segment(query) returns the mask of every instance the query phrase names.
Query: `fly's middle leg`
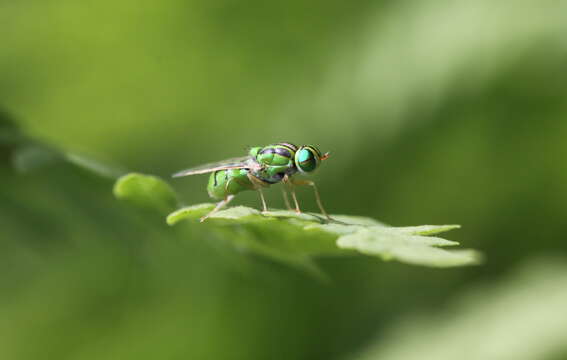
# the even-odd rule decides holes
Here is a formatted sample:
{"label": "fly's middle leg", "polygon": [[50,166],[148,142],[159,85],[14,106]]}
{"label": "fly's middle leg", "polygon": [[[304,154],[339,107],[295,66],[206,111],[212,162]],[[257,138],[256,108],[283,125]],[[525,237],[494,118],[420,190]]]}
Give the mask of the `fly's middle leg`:
{"label": "fly's middle leg", "polygon": [[283,185],[282,189],[282,193],[285,205],[287,210],[291,211],[292,209],[292,208],[289,201],[288,194],[285,188],[287,185]]}
{"label": "fly's middle leg", "polygon": [[260,196],[261,201],[263,210],[261,211],[263,212],[267,212],[268,210],[267,204],[264,197],[262,190],[263,187],[266,187],[270,185],[250,173],[248,173],[247,176],[253,186],[253,189],[257,190]]}
{"label": "fly's middle leg", "polygon": [[263,209],[262,211],[265,212],[269,211],[264,197],[263,192],[261,188],[258,188],[257,190],[260,196],[261,201]]}
{"label": "fly's middle leg", "polygon": [[[295,212],[299,214],[301,213],[295,190],[292,179],[286,174],[282,180],[286,187],[287,185],[289,189],[290,190],[295,207]],[[289,207],[289,202],[287,199],[287,194],[285,197],[286,201],[286,205],[288,205],[288,209],[292,210],[290,205]]]}

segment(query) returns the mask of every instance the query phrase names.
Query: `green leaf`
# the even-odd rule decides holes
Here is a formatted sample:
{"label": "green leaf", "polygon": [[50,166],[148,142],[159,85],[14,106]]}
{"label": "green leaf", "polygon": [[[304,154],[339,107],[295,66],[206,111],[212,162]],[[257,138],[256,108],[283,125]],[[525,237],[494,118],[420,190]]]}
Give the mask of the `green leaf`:
{"label": "green leaf", "polygon": [[[473,250],[446,250],[438,247],[459,245],[458,243],[437,237],[427,236],[459,228],[459,225],[429,225],[409,227],[390,227],[370,218],[341,215],[331,215],[336,221],[327,221],[322,215],[310,213],[298,214],[292,211],[275,210],[264,213],[252,208],[238,206],[215,212],[203,224],[219,230],[227,241],[240,248],[276,259],[289,262],[293,259],[303,261],[314,257],[351,255],[355,254],[379,257],[384,260],[395,260],[409,264],[433,267],[448,267],[480,264],[481,258],[479,253]],[[184,220],[190,220],[196,227],[198,219],[213,209],[214,204],[206,203],[183,208],[171,213],[166,220],[169,225],[174,225]]]}
{"label": "green leaf", "polygon": [[394,228],[390,229],[386,228],[381,230],[371,229],[363,229],[351,234],[340,237],[337,241],[337,244],[340,248],[356,250],[364,254],[381,257],[384,260],[396,260],[406,263],[434,267],[450,267],[476,264],[480,262],[480,256],[476,251],[470,250],[447,250],[438,248],[435,246],[444,246],[457,245],[458,243],[435,237],[431,237],[408,235]]}
{"label": "green leaf", "polygon": [[190,220],[198,220],[212,210],[215,206],[215,204],[209,203],[204,203],[196,205],[182,208],[172,213],[167,216],[166,221],[168,225],[173,225],[180,221],[185,219]]}
{"label": "green leaf", "polygon": [[322,214],[308,213],[297,214],[295,211],[275,210],[263,213],[256,209],[243,206],[231,207],[214,213],[201,225],[199,220],[214,209],[215,204],[205,203],[186,207],[173,211],[177,204],[176,195],[170,186],[162,180],[154,176],[133,173],[122,177],[115,184],[114,193],[117,198],[127,201],[139,207],[154,209],[164,213],[170,212],[166,219],[167,224],[173,226],[183,221],[191,222],[193,226],[203,226],[215,232],[227,243],[239,249],[302,268],[317,276],[323,276],[312,260],[317,257],[330,256],[361,255],[377,257],[383,260],[394,260],[409,264],[433,267],[450,267],[479,264],[482,256],[474,250],[447,250],[440,247],[457,246],[459,243],[430,235],[437,234],[461,227],[457,225],[429,225],[406,227],[391,227],[371,218],[342,215],[332,215],[333,221],[328,221]]}
{"label": "green leaf", "polygon": [[135,173],[131,173],[118,179],[114,186],[113,192],[118,199],[126,201],[140,208],[151,209],[164,213],[170,212],[177,207],[178,202],[175,193],[169,184],[157,177]]}
{"label": "green leaf", "polygon": [[432,235],[441,233],[449,231],[454,229],[458,229],[462,226],[458,225],[421,225],[423,226],[400,227],[398,229],[399,231],[404,232],[409,234],[420,235]]}

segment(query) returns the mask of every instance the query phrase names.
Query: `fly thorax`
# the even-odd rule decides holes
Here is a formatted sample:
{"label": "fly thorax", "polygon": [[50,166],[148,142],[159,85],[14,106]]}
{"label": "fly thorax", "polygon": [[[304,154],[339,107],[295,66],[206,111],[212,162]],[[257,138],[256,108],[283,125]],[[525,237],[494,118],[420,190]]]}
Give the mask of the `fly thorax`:
{"label": "fly thorax", "polygon": [[266,165],[279,166],[283,166],[288,165],[293,162],[294,156],[295,154],[288,148],[284,146],[278,145],[270,145],[263,148],[257,153],[256,158],[259,163]]}

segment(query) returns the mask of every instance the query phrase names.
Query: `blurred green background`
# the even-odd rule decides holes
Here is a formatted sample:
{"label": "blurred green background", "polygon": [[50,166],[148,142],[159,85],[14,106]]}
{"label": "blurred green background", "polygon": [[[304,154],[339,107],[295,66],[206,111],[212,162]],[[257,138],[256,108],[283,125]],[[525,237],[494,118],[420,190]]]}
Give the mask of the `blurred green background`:
{"label": "blurred green background", "polygon": [[[178,1],[69,1],[3,0],[0,9],[0,359],[567,359],[567,2],[547,0],[405,1]],[[317,262],[333,281],[325,285],[299,271],[223,247],[206,230],[169,228],[155,215],[137,212],[112,198],[112,182],[64,162],[25,172],[15,170],[22,136],[33,138],[67,152],[78,153],[128,169],[166,177],[179,169],[244,154],[247,146],[283,141],[317,144],[333,154],[315,176],[329,212],[373,217],[394,225],[461,223],[464,227],[448,237],[487,254],[487,262],[481,267],[435,270],[363,258],[323,259]],[[207,202],[206,177],[191,177],[171,182],[187,204]],[[256,194],[242,194],[236,202],[258,207]],[[300,193],[305,209],[317,209],[307,189]],[[271,207],[282,207],[278,189],[268,193]]]}

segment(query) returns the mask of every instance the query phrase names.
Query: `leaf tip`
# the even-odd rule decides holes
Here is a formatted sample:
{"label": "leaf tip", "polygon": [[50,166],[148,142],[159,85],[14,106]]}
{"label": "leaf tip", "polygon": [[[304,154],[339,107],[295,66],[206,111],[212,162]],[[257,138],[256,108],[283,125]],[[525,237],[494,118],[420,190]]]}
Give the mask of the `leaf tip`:
{"label": "leaf tip", "polygon": [[170,185],[158,177],[139,173],[129,173],[118,178],[113,187],[113,194],[117,199],[127,201],[141,207],[151,208],[166,212],[173,210],[177,205],[177,197]]}

